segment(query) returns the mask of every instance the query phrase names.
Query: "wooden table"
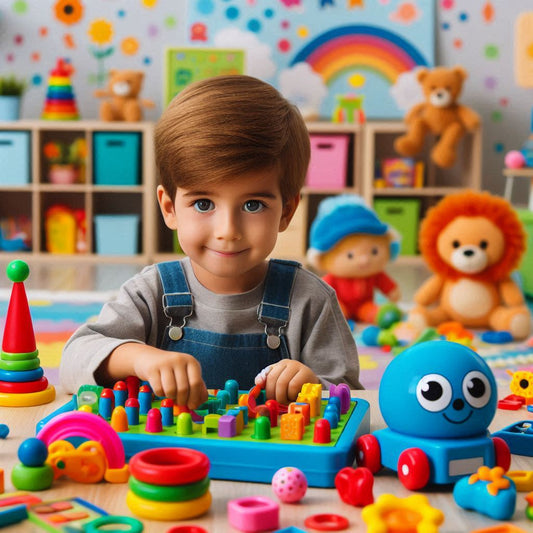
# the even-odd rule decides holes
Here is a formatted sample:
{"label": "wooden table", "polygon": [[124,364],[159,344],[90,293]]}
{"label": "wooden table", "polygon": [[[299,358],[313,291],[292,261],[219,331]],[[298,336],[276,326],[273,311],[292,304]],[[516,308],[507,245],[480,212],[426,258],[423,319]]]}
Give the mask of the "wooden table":
{"label": "wooden table", "polygon": [[[10,433],[6,441],[0,441],[0,465],[5,471],[5,492],[16,490],[11,486],[10,471],[18,461],[17,452],[20,443],[25,439],[35,435],[35,425],[42,418],[65,403],[70,398],[58,390],[58,397],[53,404],[29,408],[10,408],[0,407],[0,422],[9,425]],[[335,513],[346,516],[350,521],[349,532],[366,532],[366,526],[361,518],[361,509],[342,503],[335,489],[324,489],[310,488],[300,504],[280,504],[280,529],[292,526],[305,530],[303,523],[306,517],[318,513]],[[111,514],[132,516],[126,504],[127,485],[116,485],[105,483],[89,485],[76,483],[67,479],[56,480],[50,490],[36,493],[43,501],[78,496],[104,509]],[[244,483],[212,480],[211,487],[213,502],[208,514],[197,519],[186,521],[182,523],[200,525],[210,533],[237,532],[228,523],[226,510],[228,501],[239,497],[261,495],[276,499],[269,484]],[[463,510],[455,504],[449,486],[445,492],[440,492],[438,486],[423,491],[432,506],[442,510],[446,517],[440,531],[444,533],[464,532],[496,525],[498,522],[473,512]],[[404,497],[414,494],[403,487],[394,473],[382,471],[375,476],[374,497],[387,492]],[[519,411],[498,411],[490,429],[494,431],[520,420],[533,418],[524,408]],[[371,405],[371,430],[379,429],[384,423],[379,412],[377,391],[355,391],[352,396],[367,399]],[[526,531],[533,531],[533,523],[525,517],[525,493],[519,493],[513,523]],[[511,470],[533,470],[533,457],[513,456]],[[176,523],[143,520],[146,532],[162,533]],[[27,521],[5,530],[11,532],[21,532],[42,531],[34,528],[31,523]],[[501,396],[509,394],[509,390],[501,390]]]}

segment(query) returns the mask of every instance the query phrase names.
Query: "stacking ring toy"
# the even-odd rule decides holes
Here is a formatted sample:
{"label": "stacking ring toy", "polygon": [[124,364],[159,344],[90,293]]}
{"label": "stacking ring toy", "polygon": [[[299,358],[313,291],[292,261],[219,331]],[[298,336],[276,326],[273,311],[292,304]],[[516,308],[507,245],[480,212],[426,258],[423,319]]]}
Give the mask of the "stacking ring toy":
{"label": "stacking ring toy", "polygon": [[155,520],[170,521],[176,521],[190,519],[201,515],[207,512],[211,505],[212,497],[209,491],[199,498],[187,501],[177,502],[159,502],[147,500],[136,495],[130,490],[127,494],[126,502],[132,513],[143,518]]}
{"label": "stacking ring toy", "polygon": [[32,370],[16,371],[4,370],[0,369],[0,381],[19,382],[36,381],[40,379],[44,376],[44,372],[41,366],[39,368]]}
{"label": "stacking ring toy", "polygon": [[183,448],[155,448],[139,452],[131,458],[129,465],[131,475],[142,482],[155,485],[182,485],[197,482],[208,476],[210,464],[208,457],[204,454],[195,450]]}
{"label": "stacking ring toy", "polygon": [[55,399],[55,388],[52,385],[44,390],[30,393],[18,394],[4,393],[0,391],[0,406],[9,407],[26,407],[40,405],[51,402]]}
{"label": "stacking ring toy", "polygon": [[168,533],[208,533],[205,529],[199,526],[189,525],[185,525],[181,526],[173,526],[165,532]]}
{"label": "stacking ring toy", "polygon": [[180,502],[198,498],[206,493],[209,488],[210,480],[206,477],[198,482],[184,485],[168,486],[164,486],[144,483],[130,475],[129,482],[129,487],[132,492],[141,498],[154,501],[167,502]]}
{"label": "stacking ring toy", "polygon": [[304,524],[308,528],[320,531],[339,531],[349,528],[349,523],[348,519],[341,515],[325,513],[327,514],[315,514],[305,519]]}
{"label": "stacking ring toy", "polygon": [[25,371],[32,370],[36,369],[40,367],[40,360],[37,356],[35,358],[23,360],[6,360],[0,359],[0,369],[10,371]]}
{"label": "stacking ring toy", "polygon": [[0,358],[5,361],[13,361],[30,360],[37,357],[36,352],[32,352],[26,353],[28,352],[17,353],[19,352],[12,353],[1,351]]}
{"label": "stacking ring toy", "polygon": [[[119,531],[127,533],[142,533],[144,527],[141,521],[134,518],[125,516],[106,515],[97,518],[83,525],[83,531],[86,533],[94,533],[102,531],[104,532]],[[108,526],[112,525],[125,525],[130,527],[127,529],[123,528],[117,529],[110,529],[106,527],[103,529],[99,529],[103,526]]]}
{"label": "stacking ring toy", "polygon": [[25,382],[14,382],[0,381],[0,393],[11,393],[22,394],[26,393],[37,392],[44,390],[48,387],[48,382],[47,378],[43,376],[41,379],[35,381]]}

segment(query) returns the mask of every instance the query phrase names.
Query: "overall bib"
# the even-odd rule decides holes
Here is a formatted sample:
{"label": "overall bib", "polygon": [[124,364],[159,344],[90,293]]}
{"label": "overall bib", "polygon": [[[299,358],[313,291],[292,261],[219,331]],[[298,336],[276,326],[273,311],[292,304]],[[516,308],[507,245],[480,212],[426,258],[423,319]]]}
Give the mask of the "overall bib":
{"label": "overall bib", "polygon": [[250,389],[254,384],[254,378],[262,369],[285,358],[290,358],[283,329],[288,325],[291,292],[296,272],[300,265],[293,261],[270,260],[266,277],[262,300],[257,310],[257,318],[264,328],[264,333],[236,334],[223,334],[186,327],[187,318],[192,315],[194,302],[182,266],[179,261],[164,262],[157,265],[163,288],[163,311],[170,321],[164,332],[161,349],[186,353],[195,357],[201,364],[204,382],[208,388],[223,388],[226,380],[235,379],[241,389]]}

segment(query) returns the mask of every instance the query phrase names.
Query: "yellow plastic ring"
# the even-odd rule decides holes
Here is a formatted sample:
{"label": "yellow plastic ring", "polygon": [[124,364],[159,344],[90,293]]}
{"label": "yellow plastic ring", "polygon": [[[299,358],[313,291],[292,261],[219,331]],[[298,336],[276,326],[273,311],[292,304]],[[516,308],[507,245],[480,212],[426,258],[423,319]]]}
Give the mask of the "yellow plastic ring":
{"label": "yellow plastic ring", "polygon": [[131,512],[137,516],[148,519],[167,521],[178,521],[193,518],[201,515],[207,512],[211,506],[212,498],[210,491],[207,492],[199,498],[187,501],[179,502],[160,502],[148,500],[139,497],[129,490],[126,498],[126,502]]}
{"label": "yellow plastic ring", "polygon": [[9,407],[25,407],[41,405],[52,402],[55,398],[55,389],[53,386],[49,386],[48,388],[42,391],[30,393],[0,393],[0,406]]}

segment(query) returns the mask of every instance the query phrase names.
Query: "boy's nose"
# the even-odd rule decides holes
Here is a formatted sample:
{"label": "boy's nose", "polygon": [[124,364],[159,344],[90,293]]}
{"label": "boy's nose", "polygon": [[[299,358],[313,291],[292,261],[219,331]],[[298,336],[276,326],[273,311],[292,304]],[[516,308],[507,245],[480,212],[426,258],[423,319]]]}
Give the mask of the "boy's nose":
{"label": "boy's nose", "polygon": [[241,230],[238,216],[231,212],[221,212],[215,222],[215,235],[217,239],[232,240],[237,240],[241,238]]}

